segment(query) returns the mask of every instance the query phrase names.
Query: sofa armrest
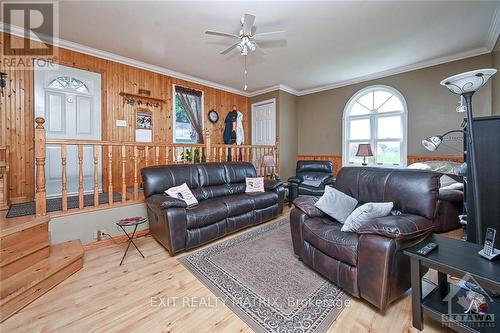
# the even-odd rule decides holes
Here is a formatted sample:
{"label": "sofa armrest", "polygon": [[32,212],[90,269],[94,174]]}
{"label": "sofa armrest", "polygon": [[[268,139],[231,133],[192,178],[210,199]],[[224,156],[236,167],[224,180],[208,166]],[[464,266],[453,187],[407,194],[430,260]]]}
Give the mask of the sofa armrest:
{"label": "sofa armrest", "polygon": [[146,200],[148,204],[156,208],[160,208],[164,209],[176,207],[181,208],[186,208],[187,206],[186,202],[180,199],[175,198],[168,196],[164,194],[156,194],[147,198]]}
{"label": "sofa armrest", "polygon": [[434,227],[431,221],[426,218],[417,215],[403,214],[402,215],[392,216],[388,216],[374,219],[359,228],[357,232],[359,234],[374,234],[397,240],[406,240],[426,235],[431,233]]}
{"label": "sofa armrest", "polygon": [[293,176],[295,177],[290,177],[288,180],[288,182],[291,184],[289,185],[297,184],[301,184],[299,183],[303,182],[303,177],[299,176]]}
{"label": "sofa armrest", "polygon": [[274,190],[283,185],[283,183],[279,180],[270,180],[268,179],[264,181],[264,189],[267,191]]}
{"label": "sofa armrest", "polygon": [[438,199],[446,201],[455,202],[459,202],[463,201],[463,197],[464,195],[463,191],[454,189],[441,188],[439,191]]}
{"label": "sofa armrest", "polygon": [[321,217],[326,215],[318,208],[314,205],[318,200],[318,198],[314,197],[304,196],[302,197],[297,197],[293,202],[293,203],[297,209],[298,209],[310,217]]}

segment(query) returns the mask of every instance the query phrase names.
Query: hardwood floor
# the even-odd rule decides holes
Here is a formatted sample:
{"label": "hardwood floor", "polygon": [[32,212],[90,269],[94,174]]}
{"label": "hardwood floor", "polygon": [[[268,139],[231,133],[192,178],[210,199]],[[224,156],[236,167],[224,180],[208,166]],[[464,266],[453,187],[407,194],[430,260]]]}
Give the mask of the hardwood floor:
{"label": "hardwood floor", "polygon": [[[122,267],[118,265],[125,249],[125,243],[118,244],[86,251],[83,268],[65,281],[0,325],[0,332],[149,332],[253,332],[250,328],[226,306],[216,302],[215,296],[185,268],[150,236],[137,239],[137,244],[146,257],[144,260],[132,247]],[[405,296],[389,308],[384,315],[362,300],[352,299],[351,306],[345,309],[330,328],[328,332],[420,332],[411,327],[411,304],[409,296]],[[152,306],[151,297],[185,297],[194,297],[193,302],[205,302],[209,304],[201,307],[189,306]],[[444,331],[438,323],[425,318],[424,332],[440,332]],[[288,215],[287,209],[284,215]]]}

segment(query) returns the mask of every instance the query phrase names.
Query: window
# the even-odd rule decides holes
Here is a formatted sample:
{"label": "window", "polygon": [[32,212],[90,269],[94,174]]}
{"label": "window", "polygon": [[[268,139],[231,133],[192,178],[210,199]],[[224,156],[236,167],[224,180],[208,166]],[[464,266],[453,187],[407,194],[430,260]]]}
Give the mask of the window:
{"label": "window", "polygon": [[74,90],[78,92],[85,93],[89,93],[89,89],[88,89],[87,85],[80,80],[75,78],[73,78],[66,76],[60,76],[62,77],[58,77],[50,82],[48,86],[49,88],[60,89],[65,89]]}
{"label": "window", "polygon": [[203,143],[203,113],[202,92],[197,90],[192,89],[179,86],[174,86],[174,94],[175,98],[174,111],[174,142],[179,143]]}
{"label": "window", "polygon": [[386,86],[372,86],[361,90],[351,97],[344,110],[343,137],[343,165],[362,165],[363,157],[356,157],[359,143],[370,144],[373,156],[366,158],[366,163],[370,165],[393,166],[406,166],[406,144],[407,110],[406,103],[402,95],[396,89]]}

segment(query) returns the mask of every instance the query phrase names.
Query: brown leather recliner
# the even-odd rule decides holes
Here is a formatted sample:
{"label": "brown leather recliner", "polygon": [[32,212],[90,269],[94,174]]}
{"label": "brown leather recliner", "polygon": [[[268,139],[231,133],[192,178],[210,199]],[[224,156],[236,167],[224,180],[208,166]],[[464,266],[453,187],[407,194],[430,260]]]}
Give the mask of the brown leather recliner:
{"label": "brown leather recliner", "polygon": [[[252,164],[241,162],[228,162],[226,163],[206,163],[186,165],[168,165],[143,168],[141,171],[148,213],[150,231],[155,239],[165,247],[171,255],[201,245],[230,233],[270,220],[282,214],[285,191],[280,181],[270,180],[265,181],[265,192],[257,193],[245,193],[245,177],[256,177],[256,170]],[[199,203],[192,207],[188,207],[184,201],[164,194],[165,189],[187,183]]]}
{"label": "brown leather recliner", "polygon": [[428,236],[434,228],[433,219],[436,213],[439,187],[439,174],[421,171],[355,167],[345,167],[339,173],[336,179],[335,188],[357,199],[360,204],[371,202],[394,202],[394,209],[402,214],[373,219],[354,233],[340,231],[342,225],[316,208],[313,204],[319,199],[311,197],[299,197],[294,201],[295,207],[291,212],[291,230],[294,252],[306,264],[354,296],[363,298],[384,312],[388,304],[410,289],[410,275],[409,258],[401,251],[420,242]]}

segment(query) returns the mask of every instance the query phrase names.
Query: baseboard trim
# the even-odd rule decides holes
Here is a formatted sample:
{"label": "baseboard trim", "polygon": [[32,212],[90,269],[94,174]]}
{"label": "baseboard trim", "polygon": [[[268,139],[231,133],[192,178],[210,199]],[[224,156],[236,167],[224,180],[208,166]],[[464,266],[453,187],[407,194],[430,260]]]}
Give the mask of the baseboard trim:
{"label": "baseboard trim", "polygon": [[[116,236],[112,236],[112,239],[108,238],[104,239],[106,240],[97,241],[83,245],[84,251],[97,249],[114,245],[126,242],[128,239],[126,235],[118,235]],[[146,236],[150,234],[150,232],[149,228],[148,228],[136,232],[134,239]]]}

